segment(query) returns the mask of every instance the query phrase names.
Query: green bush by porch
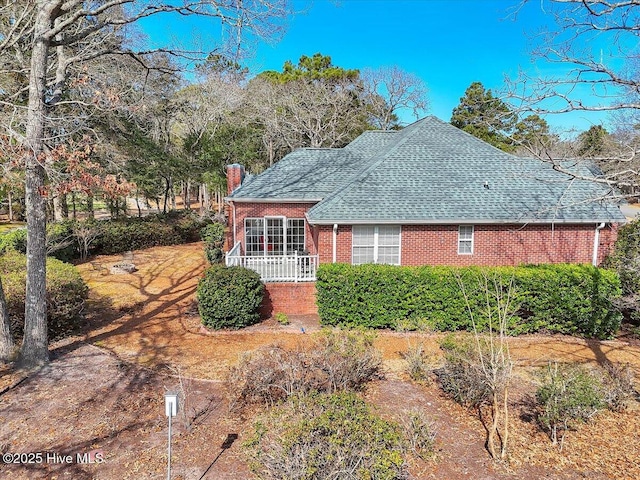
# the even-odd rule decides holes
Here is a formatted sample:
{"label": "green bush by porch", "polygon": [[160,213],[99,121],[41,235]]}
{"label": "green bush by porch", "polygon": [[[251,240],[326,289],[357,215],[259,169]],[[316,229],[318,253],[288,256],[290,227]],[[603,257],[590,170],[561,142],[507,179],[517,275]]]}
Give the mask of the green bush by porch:
{"label": "green bush by porch", "polygon": [[206,270],[203,278],[199,281],[196,294],[199,312],[203,323],[206,327],[216,329],[228,328],[237,329],[257,323],[260,319],[259,309],[264,293],[264,285],[261,281],[258,273],[242,267],[228,267],[215,263]]}
{"label": "green bush by porch", "polygon": [[[487,328],[487,302],[495,303],[495,292],[491,295],[494,281],[504,286],[513,279],[512,304],[515,310],[509,333],[516,334],[544,331],[608,339],[619,329],[621,316],[611,302],[621,295],[620,281],[615,273],[586,265],[563,264],[513,267],[401,267],[385,265],[368,265],[324,264],[318,269],[317,286],[317,301],[321,322],[326,325],[359,326],[374,328],[394,328],[403,322],[425,325],[439,331],[472,330],[470,308],[480,328]],[[461,284],[468,299],[468,308]],[[485,281],[489,282],[489,297]]]}

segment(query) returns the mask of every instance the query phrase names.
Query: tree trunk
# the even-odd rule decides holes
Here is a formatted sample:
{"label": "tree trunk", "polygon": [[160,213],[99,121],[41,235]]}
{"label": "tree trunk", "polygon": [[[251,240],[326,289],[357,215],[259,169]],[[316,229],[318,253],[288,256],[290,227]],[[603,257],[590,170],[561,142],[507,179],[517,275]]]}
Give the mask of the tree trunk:
{"label": "tree trunk", "polygon": [[491,411],[492,417],[490,426],[487,426],[488,430],[487,443],[487,448],[492,458],[496,460],[495,441],[495,436],[497,431],[498,425],[498,418],[499,414],[498,405],[497,393],[494,391],[493,396]]}
{"label": "tree trunk", "polygon": [[57,196],[53,198],[53,207],[54,215],[53,217],[55,221],[60,221],[63,217],[62,213],[61,196],[59,193]]}
{"label": "tree trunk", "polygon": [[13,212],[12,201],[12,197],[11,190],[9,189],[7,194],[8,198],[8,208],[9,222],[13,222],[14,218]]}
{"label": "tree trunk", "polygon": [[501,458],[505,458],[507,453],[507,449],[509,433],[508,403],[508,388],[505,387],[503,394],[503,411],[504,421],[503,432],[501,444]]}
{"label": "tree trunk", "polygon": [[273,141],[271,138],[268,143],[268,151],[269,165],[272,166],[273,166],[275,154],[274,153],[274,148]]}
{"label": "tree trunk", "polygon": [[168,178],[165,178],[165,189],[164,193],[163,210],[163,214],[167,214],[167,208],[168,200],[170,189],[170,182]]}
{"label": "tree trunk", "polygon": [[15,352],[15,345],[12,334],[10,330],[9,318],[8,314],[6,301],[2,284],[2,280],[0,276],[0,362],[10,362]]}
{"label": "tree trunk", "polygon": [[205,184],[202,184],[201,190],[202,194],[202,209],[205,213],[206,212],[210,211],[210,203],[209,194],[208,192]]}
{"label": "tree trunk", "polygon": [[60,196],[60,202],[61,212],[62,218],[66,220],[67,219],[69,218],[69,208],[67,198],[67,194],[63,194],[61,195]]}
{"label": "tree trunk", "polygon": [[95,217],[94,204],[94,199],[92,195],[88,193],[87,202],[87,207],[88,215],[90,219],[94,219]]}
{"label": "tree trunk", "polygon": [[188,210],[191,210],[190,189],[190,183],[188,180],[185,184],[184,192],[183,197],[184,208]]}
{"label": "tree trunk", "polygon": [[77,218],[77,213],[76,198],[76,194],[74,193],[72,193],[72,216],[73,220],[76,220]]}
{"label": "tree trunk", "polygon": [[176,200],[173,178],[171,177],[169,181],[170,189],[171,210],[175,210],[177,209]]}
{"label": "tree trunk", "polygon": [[52,199],[47,199],[45,203],[46,207],[46,218],[47,222],[51,221],[55,221],[55,209],[54,200]]}
{"label": "tree trunk", "polygon": [[46,219],[45,172],[39,158],[44,150],[43,136],[46,115],[45,106],[46,76],[47,60],[50,40],[45,34],[50,27],[51,5],[44,1],[39,3],[38,12],[35,20],[34,43],[32,51],[25,142],[28,152],[25,157],[25,196],[27,227],[27,263],[24,338],[20,351],[20,363],[28,369],[49,362],[46,306]]}

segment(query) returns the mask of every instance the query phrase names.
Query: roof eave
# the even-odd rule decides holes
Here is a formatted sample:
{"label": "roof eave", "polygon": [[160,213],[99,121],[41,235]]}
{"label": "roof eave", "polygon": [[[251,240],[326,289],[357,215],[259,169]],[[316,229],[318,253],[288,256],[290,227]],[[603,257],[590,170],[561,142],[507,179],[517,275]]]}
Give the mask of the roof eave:
{"label": "roof eave", "polygon": [[309,203],[314,204],[320,202],[323,198],[257,198],[239,197],[237,198],[232,196],[230,197],[224,197],[224,202],[251,203],[271,203],[275,204],[280,203]]}
{"label": "roof eave", "polygon": [[506,219],[502,220],[488,219],[449,219],[435,220],[431,219],[387,220],[363,219],[359,220],[339,219],[325,219],[319,220],[307,217],[310,224],[315,225],[365,225],[377,224],[404,225],[458,225],[462,224],[477,225],[487,224],[492,225],[519,224],[589,224],[612,223],[625,223],[627,220],[610,218],[588,219]]}

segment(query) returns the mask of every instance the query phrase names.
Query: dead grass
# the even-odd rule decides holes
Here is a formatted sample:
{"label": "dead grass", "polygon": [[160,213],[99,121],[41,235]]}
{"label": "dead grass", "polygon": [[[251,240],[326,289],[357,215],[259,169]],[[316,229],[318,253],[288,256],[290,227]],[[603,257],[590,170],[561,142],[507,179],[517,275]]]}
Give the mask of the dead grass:
{"label": "dead grass", "polygon": [[[179,380],[170,374],[178,366],[182,376],[199,379],[191,384],[195,405],[207,399],[218,399],[199,423],[189,430],[178,428],[174,446],[175,478],[242,479],[251,477],[240,447],[251,424],[251,411],[240,418],[229,413],[220,381],[242,353],[275,343],[288,347],[309,342],[309,333],[319,328],[316,318],[290,316],[291,324],[284,326],[270,320],[241,331],[203,332],[193,303],[196,284],[205,266],[201,243],[134,252],[133,262],[139,270],[131,275],[107,275],[103,269],[121,260],[122,256],[98,257],[78,267],[92,290],[88,324],[86,333],[53,346],[53,365],[0,395],[0,449],[4,452],[54,451],[67,452],[101,449],[107,454],[107,462],[100,465],[9,467],[0,465],[0,478],[66,478],[83,479],[162,478],[166,459],[166,420],[163,413],[162,396],[166,388],[175,388]],[[372,383],[364,396],[389,417],[419,407],[437,424],[436,462],[411,461],[412,478],[639,478],[640,420],[637,409],[617,415],[606,413],[597,416],[595,423],[569,432],[562,454],[533,423],[525,400],[535,389],[536,370],[551,360],[586,363],[629,362],[640,379],[640,347],[637,340],[598,342],[559,336],[529,336],[510,339],[512,357],[516,360],[517,385],[512,402],[511,454],[507,463],[493,463],[483,447],[484,429],[475,415],[444,397],[433,381],[420,385],[408,381],[403,354],[413,345],[422,344],[426,355],[439,362],[441,334],[382,332],[374,343],[383,355],[386,379]],[[0,369],[0,386],[19,382],[21,373]],[[224,442],[235,435],[238,441]]]}

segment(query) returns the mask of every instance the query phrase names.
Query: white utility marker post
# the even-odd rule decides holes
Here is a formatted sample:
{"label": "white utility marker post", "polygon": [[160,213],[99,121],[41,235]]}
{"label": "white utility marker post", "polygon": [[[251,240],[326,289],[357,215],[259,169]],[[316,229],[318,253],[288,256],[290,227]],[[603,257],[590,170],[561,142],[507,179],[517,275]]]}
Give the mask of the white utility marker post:
{"label": "white utility marker post", "polygon": [[171,452],[172,418],[177,415],[178,407],[178,395],[175,393],[168,392],[164,394],[165,398],[165,412],[168,419],[169,424],[168,433],[168,449],[167,472],[167,480],[171,480]]}

